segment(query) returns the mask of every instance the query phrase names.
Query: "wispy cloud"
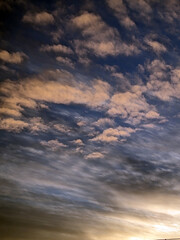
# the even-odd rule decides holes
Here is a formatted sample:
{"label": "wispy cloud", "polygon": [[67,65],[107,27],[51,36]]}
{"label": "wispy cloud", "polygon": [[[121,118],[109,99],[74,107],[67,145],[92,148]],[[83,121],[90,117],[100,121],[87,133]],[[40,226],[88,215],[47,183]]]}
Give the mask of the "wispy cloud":
{"label": "wispy cloud", "polygon": [[128,15],[127,9],[125,5],[122,0],[118,1],[120,0],[107,0],[107,2],[108,6],[112,9],[115,15],[116,16],[120,23],[121,24],[128,29],[129,28],[135,27],[135,23],[133,21]]}

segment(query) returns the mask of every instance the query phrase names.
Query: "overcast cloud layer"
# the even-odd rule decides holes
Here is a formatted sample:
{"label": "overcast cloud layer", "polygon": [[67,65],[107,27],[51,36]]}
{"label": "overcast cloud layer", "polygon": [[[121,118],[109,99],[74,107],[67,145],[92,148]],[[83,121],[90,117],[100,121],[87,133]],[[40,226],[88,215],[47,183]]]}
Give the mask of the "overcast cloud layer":
{"label": "overcast cloud layer", "polygon": [[136,240],[180,237],[180,101],[180,0],[138,0],[70,1],[0,0],[0,35],[2,40],[0,44],[0,173],[0,240]]}

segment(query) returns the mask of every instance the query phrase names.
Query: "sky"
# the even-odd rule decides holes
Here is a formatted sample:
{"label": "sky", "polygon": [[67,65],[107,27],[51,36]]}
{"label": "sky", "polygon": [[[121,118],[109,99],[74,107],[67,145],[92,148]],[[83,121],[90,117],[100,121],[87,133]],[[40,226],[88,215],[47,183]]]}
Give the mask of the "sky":
{"label": "sky", "polygon": [[180,0],[69,0],[42,0],[0,0],[0,153],[0,240],[148,240],[160,238],[180,238],[180,86]]}

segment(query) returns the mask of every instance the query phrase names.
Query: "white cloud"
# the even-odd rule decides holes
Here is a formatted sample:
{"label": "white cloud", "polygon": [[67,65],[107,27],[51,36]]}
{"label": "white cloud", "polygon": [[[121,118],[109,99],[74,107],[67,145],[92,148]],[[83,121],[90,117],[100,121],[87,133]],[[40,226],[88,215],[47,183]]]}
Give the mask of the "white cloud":
{"label": "white cloud", "polygon": [[5,50],[1,50],[0,53],[0,60],[4,61],[5,62],[17,64],[19,64],[24,61],[24,58],[28,57],[22,52],[9,53],[9,52]]}
{"label": "white cloud", "polygon": [[44,12],[37,13],[33,13],[27,12],[23,17],[23,21],[26,22],[38,25],[45,25],[43,26],[48,25],[54,23],[54,19],[53,15],[48,13],[49,12],[42,11]]}

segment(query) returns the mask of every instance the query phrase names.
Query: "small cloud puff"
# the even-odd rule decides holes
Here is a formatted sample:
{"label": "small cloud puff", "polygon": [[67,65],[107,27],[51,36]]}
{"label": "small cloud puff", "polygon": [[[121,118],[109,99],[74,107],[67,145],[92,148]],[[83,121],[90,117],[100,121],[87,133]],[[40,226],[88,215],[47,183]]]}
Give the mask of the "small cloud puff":
{"label": "small cloud puff", "polygon": [[53,15],[48,13],[49,12],[42,11],[44,12],[36,13],[29,13],[31,12],[25,13],[27,14],[23,16],[23,22],[27,22],[32,24],[41,25],[39,26],[44,25],[48,25],[54,23],[54,19]]}
{"label": "small cloud puff", "polygon": [[26,54],[25,54],[22,52],[9,53],[9,52],[5,50],[1,50],[0,53],[0,60],[4,61],[5,62],[15,64],[19,64],[24,61],[25,58],[27,58]]}
{"label": "small cloud puff", "polygon": [[40,142],[41,144],[42,145],[49,148],[53,151],[59,150],[58,149],[63,147],[63,148],[68,146],[60,142],[56,139],[55,140],[43,141]]}
{"label": "small cloud puff", "polygon": [[99,127],[101,126],[105,126],[108,125],[113,126],[115,123],[113,119],[107,118],[101,118],[99,119],[95,122],[92,124]]}
{"label": "small cloud puff", "polygon": [[59,53],[57,52],[68,54],[70,54],[74,52],[71,50],[72,49],[66,46],[61,44],[56,44],[58,45],[43,45],[40,49],[40,51],[44,51],[48,52],[52,51],[55,52]]}
{"label": "small cloud puff", "polygon": [[80,146],[83,146],[84,144],[81,139],[75,139],[77,140],[73,140],[72,143]]}
{"label": "small cloud puff", "polygon": [[153,50],[153,51],[157,53],[166,52],[167,50],[165,46],[161,43],[157,42],[159,41],[155,41],[147,39],[146,38],[145,43],[150,46]]}
{"label": "small cloud puff", "polygon": [[101,159],[99,158],[104,158],[104,155],[102,153],[98,152],[94,152],[90,154],[89,154],[84,158],[87,159],[99,159],[97,158]]}

